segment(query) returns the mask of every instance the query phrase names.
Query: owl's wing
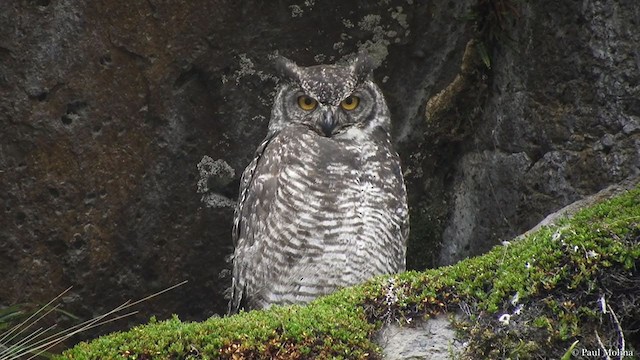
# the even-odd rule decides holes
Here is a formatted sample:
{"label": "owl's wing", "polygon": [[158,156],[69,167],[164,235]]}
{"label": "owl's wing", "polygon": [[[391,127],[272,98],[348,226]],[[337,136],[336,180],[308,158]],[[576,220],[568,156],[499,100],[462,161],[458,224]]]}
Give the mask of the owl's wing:
{"label": "owl's wing", "polygon": [[229,305],[229,314],[237,312],[240,308],[243,296],[245,291],[246,269],[245,263],[249,260],[244,255],[246,249],[253,244],[253,233],[246,231],[246,227],[251,223],[250,215],[252,208],[255,204],[254,197],[249,192],[261,159],[268,145],[277,133],[273,133],[266,137],[257,148],[253,159],[243,172],[240,183],[240,188],[238,201],[234,212],[234,216],[232,232],[232,238],[235,249],[233,265],[232,296]]}
{"label": "owl's wing", "polygon": [[253,159],[243,172],[240,183],[239,197],[234,212],[234,216],[232,232],[232,238],[234,246],[238,246],[240,235],[241,224],[247,221],[245,208],[247,203],[248,193],[260,160],[267,146],[275,136],[277,134],[271,134],[262,141],[256,150]]}

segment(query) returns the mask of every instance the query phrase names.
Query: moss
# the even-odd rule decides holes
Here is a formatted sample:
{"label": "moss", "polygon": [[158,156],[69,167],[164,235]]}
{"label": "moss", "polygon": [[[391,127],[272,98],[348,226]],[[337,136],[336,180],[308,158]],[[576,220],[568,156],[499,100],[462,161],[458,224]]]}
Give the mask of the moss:
{"label": "moss", "polygon": [[268,311],[253,311],[226,318],[215,318],[199,323],[183,323],[177,317],[163,322],[151,322],[147,325],[137,327],[127,332],[112,334],[95,340],[90,343],[83,343],[66,352],[61,358],[72,359],[158,359],[191,358],[195,359],[222,358],[278,358],[282,359],[313,358],[365,358],[376,353],[378,349],[368,340],[374,327],[366,322],[362,308],[350,306],[355,301],[351,296],[343,292],[342,296],[338,295],[316,302],[313,307],[273,307]]}
{"label": "moss", "polygon": [[640,290],[638,269],[640,260],[640,189],[635,189],[619,197],[587,209],[553,227],[543,229],[511,244],[497,247],[485,255],[442,268],[375,278],[367,283],[317,300],[308,306],[273,307],[265,311],[252,311],[225,318],[215,318],[199,323],[183,323],[177,318],[159,322],[154,321],[126,332],[112,334],[77,346],[65,352],[59,359],[147,359],[276,358],[280,359],[335,358],[380,358],[380,351],[370,338],[384,322],[427,318],[431,315],[463,309],[466,315],[455,323],[461,335],[467,339],[466,355],[470,358],[561,358],[578,340],[577,349],[599,349],[593,334],[600,328],[603,333],[608,329],[610,344],[615,344],[617,334],[609,317],[600,309],[603,304],[610,304],[623,326],[638,325]]}

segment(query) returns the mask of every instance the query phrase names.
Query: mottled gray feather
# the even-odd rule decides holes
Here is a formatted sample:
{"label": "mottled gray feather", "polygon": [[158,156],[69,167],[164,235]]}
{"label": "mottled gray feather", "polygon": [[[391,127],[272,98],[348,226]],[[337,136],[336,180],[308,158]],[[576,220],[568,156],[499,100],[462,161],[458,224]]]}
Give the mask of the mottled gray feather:
{"label": "mottled gray feather", "polygon": [[[274,304],[304,303],[342,287],[360,283],[375,275],[399,272],[405,269],[406,241],[409,229],[406,193],[398,157],[391,146],[389,112],[380,90],[370,79],[371,66],[368,60],[360,58],[348,66],[326,65],[303,68],[286,59],[279,60],[277,67],[285,80],[280,86],[275,100],[267,137],[259,146],[255,157],[243,173],[234,221],[233,235],[235,244],[232,299],[230,303],[230,313],[242,308],[262,308]],[[328,112],[336,119],[335,131],[329,135],[319,132],[316,125]],[[318,100],[318,109],[306,112],[297,107],[296,99],[301,93]],[[349,96],[358,96],[362,104],[354,111],[341,110],[339,103]]]}

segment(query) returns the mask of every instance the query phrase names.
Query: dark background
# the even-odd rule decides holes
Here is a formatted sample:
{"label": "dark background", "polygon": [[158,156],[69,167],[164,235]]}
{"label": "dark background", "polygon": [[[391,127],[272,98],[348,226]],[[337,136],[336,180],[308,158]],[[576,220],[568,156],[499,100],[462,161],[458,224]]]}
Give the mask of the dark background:
{"label": "dark background", "polygon": [[[99,315],[129,299],[138,299],[187,279],[190,283],[141,305],[137,317],[95,331],[100,333],[176,313],[184,320],[201,320],[226,310],[225,290],[230,286],[226,257],[232,252],[231,233],[232,207],[206,207],[196,189],[200,176],[197,165],[204,155],[223,161],[236,171],[233,180],[210,183],[209,193],[234,203],[240,175],[266,131],[275,84],[270,57],[279,52],[302,65],[330,63],[366,49],[380,65],[375,74],[393,113],[395,143],[403,161],[411,206],[412,233],[408,256],[409,268],[418,269],[449,263],[480,253],[527,230],[554,210],[640,172],[640,9],[636,0],[614,2],[485,0],[449,1],[388,0],[372,1],[129,1],[15,0],[0,3],[0,280],[0,306],[26,302],[45,303],[70,285],[74,288],[63,299],[63,308],[83,318]],[[425,116],[428,101],[442,91],[453,96],[432,116]],[[460,71],[465,47],[472,38],[488,51],[472,50],[469,68]]]}

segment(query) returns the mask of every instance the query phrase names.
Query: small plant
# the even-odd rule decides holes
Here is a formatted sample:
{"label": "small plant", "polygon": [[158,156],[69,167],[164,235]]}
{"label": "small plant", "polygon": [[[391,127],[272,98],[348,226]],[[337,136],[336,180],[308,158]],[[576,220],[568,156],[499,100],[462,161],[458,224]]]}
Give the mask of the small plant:
{"label": "small plant", "polygon": [[[38,323],[48,315],[54,312],[63,312],[58,305],[53,306],[51,305],[71,289],[69,288],[45,305],[34,311],[30,311],[28,304],[19,304],[0,310],[0,329],[2,332],[0,336],[0,360],[8,360],[17,359],[29,355],[33,358],[41,355],[48,357],[45,349],[39,348],[38,343],[41,339],[51,333],[55,325],[45,328],[41,327],[33,329]],[[64,313],[77,320],[74,316],[65,312]]]}
{"label": "small plant", "polygon": [[25,305],[16,305],[0,310],[0,360],[32,359],[42,356],[46,358],[53,357],[47,351],[75,335],[99,326],[136,314],[138,310],[122,314],[123,311],[182,285],[188,281],[184,281],[173,286],[134,302],[128,301],[104,314],[76,325],[56,332],[57,323],[46,328],[38,325],[48,316],[55,312],[61,313],[79,321],[77,317],[61,309],[59,304],[55,303],[72,289],[67,289],[29,315]]}
{"label": "small plant", "polygon": [[473,21],[475,29],[477,33],[478,41],[476,45],[476,49],[480,57],[487,68],[491,69],[491,63],[490,50],[497,44],[503,44],[514,40],[509,34],[509,27],[513,25],[515,21],[520,15],[515,3],[518,0],[478,0],[477,4],[469,15],[469,19]]}

